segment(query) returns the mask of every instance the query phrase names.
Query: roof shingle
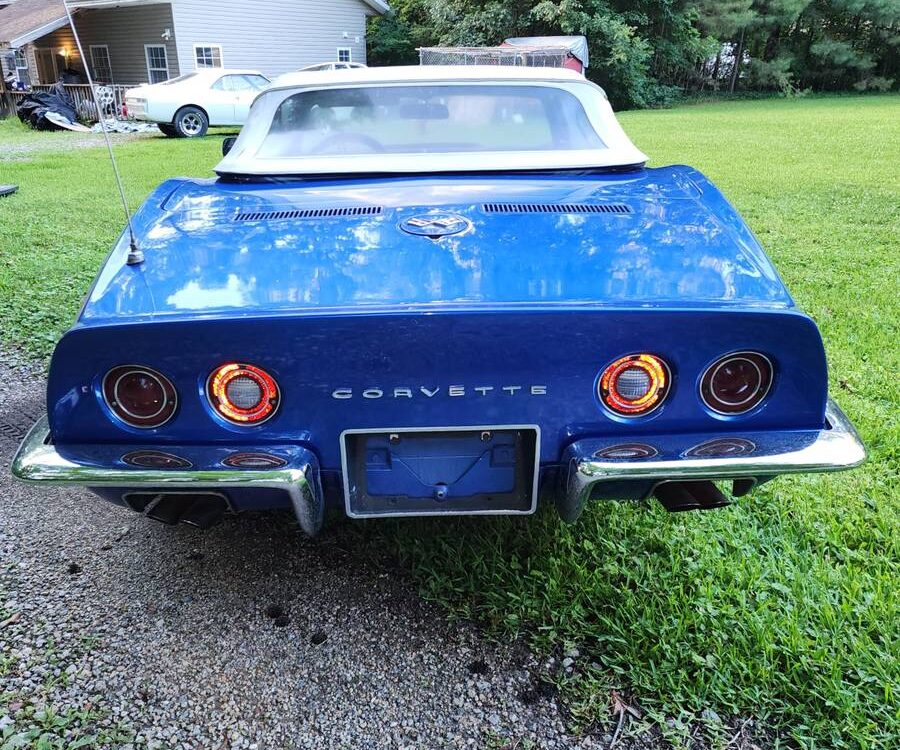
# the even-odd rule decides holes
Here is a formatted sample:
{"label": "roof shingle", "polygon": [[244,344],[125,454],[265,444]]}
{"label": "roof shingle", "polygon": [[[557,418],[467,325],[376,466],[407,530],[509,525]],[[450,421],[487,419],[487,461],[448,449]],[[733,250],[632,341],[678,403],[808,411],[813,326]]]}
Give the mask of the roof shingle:
{"label": "roof shingle", "polygon": [[34,32],[40,30],[44,27],[61,21],[66,18],[65,8],[62,0],[18,0],[0,10],[0,44],[7,44],[27,37]]}

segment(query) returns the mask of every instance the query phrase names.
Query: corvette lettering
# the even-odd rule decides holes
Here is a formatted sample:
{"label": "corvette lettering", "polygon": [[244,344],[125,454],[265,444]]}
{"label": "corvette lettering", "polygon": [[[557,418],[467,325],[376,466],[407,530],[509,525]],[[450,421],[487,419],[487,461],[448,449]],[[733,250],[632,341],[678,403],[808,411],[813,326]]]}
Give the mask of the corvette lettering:
{"label": "corvette lettering", "polygon": [[450,385],[445,388],[440,386],[398,387],[389,388],[375,387],[369,387],[364,389],[340,388],[332,390],[332,398],[340,400],[347,400],[359,397],[372,400],[386,398],[434,398],[442,394],[449,397],[488,396],[492,394],[510,396],[522,395],[531,396],[546,396],[549,388],[545,385],[530,385],[478,386]]}

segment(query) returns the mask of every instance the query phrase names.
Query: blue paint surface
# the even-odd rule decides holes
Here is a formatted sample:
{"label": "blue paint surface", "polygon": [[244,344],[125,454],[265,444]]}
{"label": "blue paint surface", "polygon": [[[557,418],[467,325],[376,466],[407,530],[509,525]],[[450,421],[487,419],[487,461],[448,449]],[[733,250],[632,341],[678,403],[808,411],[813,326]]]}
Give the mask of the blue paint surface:
{"label": "blue paint surface", "polygon": [[[542,431],[542,461],[556,462],[568,441],[587,436],[822,427],[827,387],[824,354],[819,333],[809,318],[793,310],[606,310],[488,311],[380,314],[365,316],[289,316],[158,322],[150,324],[76,328],[62,339],[54,356],[48,391],[49,415],[55,438],[61,442],[146,442],[151,438],[159,444],[294,442],[312,447],[327,470],[340,468],[339,437],[344,429],[520,424],[538,424]],[[138,430],[116,423],[98,397],[102,374],[123,361],[148,364],[168,376],[181,394],[177,414],[157,430]],[[760,409],[739,418],[725,418],[707,411],[698,397],[699,380],[705,368],[724,353],[750,348],[766,353],[775,363],[775,385]],[[610,415],[600,404],[595,387],[600,373],[614,358],[647,350],[668,361],[674,382],[667,403],[647,417],[627,420]],[[205,379],[217,367],[227,361],[247,361],[267,369],[279,383],[283,399],[277,415],[258,427],[233,426],[215,417],[204,396]],[[464,387],[463,395],[451,395],[451,385]]]}
{"label": "blue paint surface", "polygon": [[[597,175],[445,176],[306,181],[288,184],[241,184],[196,180],[169,180],[152,194],[134,219],[146,262],[124,266],[125,242],[118,243],[94,284],[78,322],[56,347],[48,387],[48,409],[54,441],[64,450],[81,446],[154,447],[190,453],[196,463],[215,463],[231,451],[266,445],[277,452],[306,447],[317,456],[329,483],[341,468],[340,437],[343,430],[537,424],[541,432],[540,459],[545,468],[558,464],[574,441],[820,429],[823,425],[828,377],[821,338],[812,320],[798,310],[747,225],[707,179],[686,166]],[[169,376],[179,393],[178,413],[160,429],[138,431],[115,420],[99,396],[103,374],[120,364],[145,364]],[[698,395],[700,375],[712,362],[728,352],[750,349],[767,355],[775,365],[774,386],[760,408],[740,417],[722,417],[705,408]],[[635,352],[651,352],[667,361],[674,381],[665,405],[644,418],[628,419],[609,414],[597,397],[597,378],[610,361]],[[205,399],[204,384],[212,370],[232,360],[264,367],[279,383],[283,399],[277,415],[258,427],[238,427],[218,418]],[[463,231],[437,239],[401,231],[400,223],[430,213],[459,215],[469,222]],[[495,203],[568,204],[583,208],[553,212],[495,213],[484,207]],[[376,207],[355,215],[310,215],[323,210]],[[298,211],[295,217],[267,221],[253,214]],[[619,212],[593,212],[606,204],[628,207]]]}
{"label": "blue paint surface", "polygon": [[[120,243],[92,291],[81,319],[85,325],[148,316],[190,319],[205,316],[334,311],[352,313],[419,306],[427,308],[580,305],[679,306],[700,304],[790,306],[791,300],[769,260],[736,212],[700,173],[682,166],[576,178],[568,176],[435,177],[244,185],[207,181],[168,181],[155,192],[135,218],[146,262],[137,268],[122,266],[127,247]],[[491,202],[560,203],[584,205],[625,204],[631,214],[489,214],[482,207]],[[402,232],[400,223],[433,210],[457,214],[472,222],[471,230],[436,241]],[[239,214],[346,207],[381,206],[380,215],[238,222]]]}

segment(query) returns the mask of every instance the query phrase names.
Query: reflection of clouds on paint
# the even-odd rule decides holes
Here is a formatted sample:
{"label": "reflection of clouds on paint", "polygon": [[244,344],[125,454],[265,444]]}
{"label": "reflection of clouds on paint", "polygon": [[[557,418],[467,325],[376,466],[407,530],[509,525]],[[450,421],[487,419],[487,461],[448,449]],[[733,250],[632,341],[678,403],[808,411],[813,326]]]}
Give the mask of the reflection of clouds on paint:
{"label": "reflection of clouds on paint", "polygon": [[200,232],[211,229],[228,221],[228,217],[221,216],[219,212],[211,211],[193,210],[173,218],[172,224],[179,232]]}
{"label": "reflection of clouds on paint", "polygon": [[447,252],[452,259],[455,266],[459,269],[474,272],[480,277],[480,270],[481,254],[477,249],[469,247],[465,247],[459,236],[453,236],[444,238],[437,242],[437,246]]}
{"label": "reflection of clouds on paint", "polygon": [[357,250],[363,251],[375,249],[381,245],[381,236],[380,227],[371,225],[371,223],[367,222],[351,229],[351,233],[355,241]]}
{"label": "reflection of clouds on paint", "polygon": [[177,236],[178,232],[174,227],[167,223],[157,223],[150,228],[146,235],[147,240],[154,242],[161,242]]}
{"label": "reflection of clouds on paint", "polygon": [[556,228],[559,231],[569,227],[583,227],[587,221],[587,216],[579,214],[563,214],[558,217]]}
{"label": "reflection of clouds on paint", "polygon": [[251,278],[247,282],[241,279],[236,275],[230,274],[224,286],[214,287],[203,287],[200,281],[192,280],[167,298],[166,303],[177,309],[210,309],[232,307],[241,307],[250,303],[255,280]]}

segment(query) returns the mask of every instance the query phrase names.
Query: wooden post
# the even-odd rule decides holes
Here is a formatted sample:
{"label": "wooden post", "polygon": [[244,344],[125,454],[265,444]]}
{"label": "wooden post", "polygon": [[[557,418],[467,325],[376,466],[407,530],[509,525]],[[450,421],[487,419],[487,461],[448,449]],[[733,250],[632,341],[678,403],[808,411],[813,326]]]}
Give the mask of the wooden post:
{"label": "wooden post", "polygon": [[7,114],[10,117],[14,116],[16,112],[15,101],[7,87],[5,80],[5,76],[2,75],[2,69],[0,69],[0,89]]}

